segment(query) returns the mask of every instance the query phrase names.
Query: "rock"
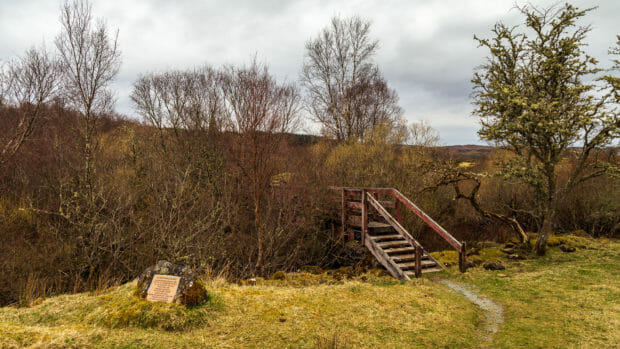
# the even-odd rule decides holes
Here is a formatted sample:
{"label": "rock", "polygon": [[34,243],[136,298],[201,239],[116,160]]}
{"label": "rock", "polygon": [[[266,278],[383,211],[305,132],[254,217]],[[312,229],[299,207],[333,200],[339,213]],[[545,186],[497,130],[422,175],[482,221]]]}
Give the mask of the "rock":
{"label": "rock", "polygon": [[279,317],[279,321],[282,322],[286,322],[286,318],[281,317],[280,319]]}
{"label": "rock", "polygon": [[498,261],[489,261],[485,263],[484,263],[483,267],[488,270],[505,270],[505,266],[504,266]]}
{"label": "rock", "polygon": [[575,246],[567,245],[564,244],[559,246],[562,251],[568,253],[575,252],[576,250]]}
{"label": "rock", "polygon": [[509,254],[514,254],[515,251],[514,248],[510,247],[507,247],[501,250],[501,251],[505,253],[511,255]]}
{"label": "rock", "polygon": [[202,303],[208,299],[208,294],[204,286],[200,281],[195,271],[188,267],[174,264],[164,260],[159,260],[157,264],[146,269],[139,277],[135,293],[138,297],[146,298],[149,287],[155,275],[163,275],[176,276],[180,277],[179,285],[172,301],[174,303],[187,306],[193,306]]}
{"label": "rock", "polygon": [[286,278],[286,273],[283,271],[276,271],[272,276],[272,280],[285,280]]}
{"label": "rock", "polygon": [[470,258],[468,258],[466,262],[466,267],[468,268],[472,268],[478,266],[483,262],[480,258],[474,257]]}
{"label": "rock", "polygon": [[480,253],[480,248],[475,247],[471,249],[467,252],[467,256],[479,255]]}
{"label": "rock", "polygon": [[522,260],[526,259],[526,257],[518,254],[511,254],[507,256],[508,259],[515,260]]}

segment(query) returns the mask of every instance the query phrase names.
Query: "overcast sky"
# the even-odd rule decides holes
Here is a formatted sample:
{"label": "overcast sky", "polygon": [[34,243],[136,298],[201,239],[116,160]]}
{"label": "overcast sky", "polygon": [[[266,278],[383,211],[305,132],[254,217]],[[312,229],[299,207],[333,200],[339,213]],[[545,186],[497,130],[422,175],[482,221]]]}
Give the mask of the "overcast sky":
{"label": "overcast sky", "polygon": [[[407,120],[426,120],[439,131],[443,144],[482,144],[476,135],[477,121],[471,114],[470,81],[474,67],[482,63],[487,52],[476,46],[472,35],[489,36],[491,28],[496,21],[517,25],[522,19],[512,6],[526,2],[510,0],[463,1],[417,0],[390,1],[278,0],[94,0],[93,7],[94,16],[104,18],[111,29],[118,29],[123,63],[114,87],[117,98],[116,110],[131,117],[136,117],[129,98],[133,83],[140,73],[178,68],[188,68],[207,63],[214,65],[247,63],[255,53],[259,60],[268,63],[272,72],[280,79],[297,80],[303,59],[305,42],[318,34],[334,15],[346,16],[358,15],[372,21],[371,35],[381,42],[376,59],[389,83],[398,92]],[[61,0],[0,0],[0,62],[22,54],[29,46],[45,43],[49,49],[53,48],[53,40],[60,28],[58,18]],[[601,1],[570,1],[580,8],[600,6],[583,20],[582,24],[591,24],[593,28],[588,37],[588,52],[599,59],[603,66],[609,66],[608,48],[615,43],[615,35],[620,33],[620,0]],[[532,4],[546,6],[556,2],[534,0]],[[316,133],[317,127],[308,122],[306,129]]]}

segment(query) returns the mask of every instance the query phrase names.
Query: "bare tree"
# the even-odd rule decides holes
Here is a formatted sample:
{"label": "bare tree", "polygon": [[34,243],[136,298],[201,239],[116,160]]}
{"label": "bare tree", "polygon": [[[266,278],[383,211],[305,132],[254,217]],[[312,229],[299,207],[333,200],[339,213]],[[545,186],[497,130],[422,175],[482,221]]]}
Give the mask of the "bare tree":
{"label": "bare tree", "polygon": [[283,140],[284,133],[292,131],[297,125],[298,117],[299,93],[293,84],[278,84],[268,71],[267,67],[258,63],[254,60],[250,66],[241,68],[230,67],[226,70],[223,87],[229,114],[227,129],[233,133],[235,139],[232,143],[236,149],[236,162],[243,176],[250,184],[250,189],[254,206],[254,222],[257,235],[257,250],[256,269],[260,272],[263,262],[263,255],[264,233],[261,221],[262,211],[262,202],[265,198],[265,194],[276,172],[274,155]]}
{"label": "bare tree", "polygon": [[339,140],[364,139],[365,133],[374,126],[394,121],[401,117],[403,111],[398,105],[398,98],[396,92],[389,88],[378,67],[372,60],[378,46],[378,41],[370,39],[370,22],[355,17],[343,19],[334,16],[329,27],[323,29],[319,36],[306,43],[306,53],[301,76],[301,80],[307,91],[306,106],[316,120],[322,124],[324,133],[334,137]]}
{"label": "bare tree", "polygon": [[179,133],[181,129],[205,132],[210,131],[219,131],[222,126],[222,118],[223,100],[220,83],[220,75],[215,69],[207,66],[191,71],[175,71],[158,74],[149,74],[141,77],[134,85],[134,90],[131,97],[138,111],[143,117],[145,121],[161,130],[172,129]]}
{"label": "bare tree", "polygon": [[25,55],[8,63],[0,72],[0,106],[6,105],[16,107],[15,119],[11,125],[7,125],[6,135],[3,131],[0,137],[4,138],[0,146],[0,165],[4,164],[15,154],[30,135],[38,122],[45,114],[45,106],[55,95],[57,91],[58,69],[58,64],[47,52],[44,47],[40,49],[32,48],[26,51]]}
{"label": "bare tree", "polygon": [[211,189],[219,190],[217,183],[220,177],[220,157],[216,150],[217,137],[223,126],[224,104],[220,72],[208,66],[186,71],[174,71],[157,74],[152,73],[142,76],[136,81],[131,97],[138,112],[148,125],[154,126],[159,132],[158,148],[168,159],[170,164],[177,166],[177,170],[200,180],[202,185],[208,184]]}
{"label": "bare tree", "polygon": [[93,187],[94,157],[98,143],[96,138],[98,121],[102,113],[109,111],[113,103],[112,93],[109,89],[109,85],[117,74],[120,67],[120,52],[117,45],[118,31],[113,36],[109,33],[104,21],[100,19],[94,23],[92,15],[92,8],[89,2],[85,0],[75,0],[71,2],[65,2],[61,9],[61,32],[56,38],[55,43],[60,56],[66,102],[81,114],[83,121],[81,129],[84,145],[84,182],[87,187],[89,199],[93,199]]}

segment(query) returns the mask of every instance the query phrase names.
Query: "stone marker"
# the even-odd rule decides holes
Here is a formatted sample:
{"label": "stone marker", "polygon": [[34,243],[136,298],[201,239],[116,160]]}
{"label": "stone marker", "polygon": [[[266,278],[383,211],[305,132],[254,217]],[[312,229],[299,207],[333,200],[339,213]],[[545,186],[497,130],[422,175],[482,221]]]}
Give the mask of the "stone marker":
{"label": "stone marker", "polygon": [[145,298],[150,301],[173,302],[181,305],[192,306],[202,303],[208,299],[208,294],[203,284],[199,280],[195,271],[188,267],[174,264],[164,260],[159,260],[156,265],[148,268],[140,275],[135,293],[139,297]]}

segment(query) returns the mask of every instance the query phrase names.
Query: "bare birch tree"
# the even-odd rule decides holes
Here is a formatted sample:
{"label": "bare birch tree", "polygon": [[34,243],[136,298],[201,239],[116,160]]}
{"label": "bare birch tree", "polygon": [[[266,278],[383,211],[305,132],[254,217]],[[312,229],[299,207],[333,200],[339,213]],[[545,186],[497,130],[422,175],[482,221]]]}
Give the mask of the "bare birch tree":
{"label": "bare birch tree", "polygon": [[346,19],[334,17],[331,22],[318,36],[306,43],[306,54],[301,75],[301,81],[307,92],[306,106],[316,121],[322,124],[324,133],[341,141],[357,139],[364,140],[365,133],[376,125],[390,123],[400,118],[403,110],[398,106],[398,97],[395,91],[389,88],[373,58],[378,48],[378,41],[370,39],[370,22],[354,17]]}
{"label": "bare birch tree", "polygon": [[23,56],[7,63],[5,67],[0,71],[0,105],[12,106],[16,108],[15,119],[0,135],[3,139],[0,145],[0,166],[6,162],[15,155],[34,129],[36,125],[45,114],[45,106],[55,95],[57,91],[58,75],[58,63],[47,52],[44,48],[33,48],[27,50]]}
{"label": "bare birch tree", "polygon": [[61,9],[61,33],[56,37],[55,41],[60,57],[64,87],[64,96],[68,105],[80,113],[82,117],[81,135],[84,143],[84,176],[83,181],[86,186],[89,199],[93,200],[93,192],[94,158],[97,146],[96,138],[98,123],[101,114],[111,110],[113,103],[113,95],[108,87],[118,73],[120,66],[120,52],[117,45],[118,30],[115,34],[110,34],[105,23],[102,19],[94,20],[92,16],[92,6],[87,0],[75,0],[71,2],[65,2]]}
{"label": "bare birch tree", "polygon": [[254,61],[250,66],[241,68],[229,67],[225,73],[223,88],[229,115],[227,129],[233,133],[237,140],[232,143],[237,148],[235,154],[239,157],[235,159],[243,176],[250,184],[250,189],[254,206],[254,222],[257,235],[257,254],[255,267],[260,273],[263,263],[264,232],[261,220],[262,212],[262,204],[266,192],[276,171],[274,164],[274,155],[283,141],[284,133],[292,131],[297,125],[299,104],[299,95],[295,86],[291,84],[278,84],[274,78],[269,74],[267,67]]}
{"label": "bare birch tree", "polygon": [[131,97],[137,111],[148,125],[155,127],[159,131],[158,149],[168,158],[169,163],[178,164],[178,171],[191,174],[200,180],[202,185],[207,184],[216,191],[220,190],[217,183],[220,177],[220,157],[216,150],[217,137],[223,126],[224,105],[220,72],[207,65],[201,68],[185,71],[173,71],[161,73],[153,73],[142,76],[136,81]]}

